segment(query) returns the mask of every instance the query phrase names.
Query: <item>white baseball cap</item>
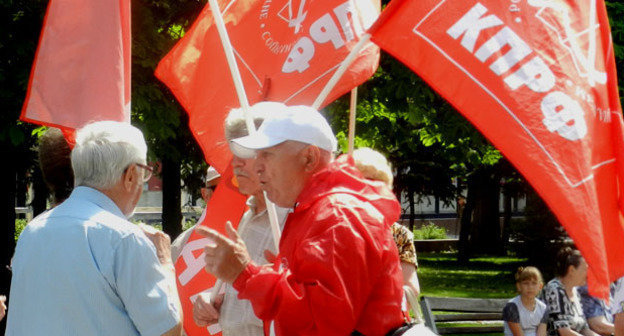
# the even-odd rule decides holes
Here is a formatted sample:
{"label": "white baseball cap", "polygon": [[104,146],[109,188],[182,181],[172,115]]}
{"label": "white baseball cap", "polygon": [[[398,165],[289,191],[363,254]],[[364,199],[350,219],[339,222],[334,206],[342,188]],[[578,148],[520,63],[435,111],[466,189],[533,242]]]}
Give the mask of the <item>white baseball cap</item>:
{"label": "white baseball cap", "polygon": [[205,182],[208,182],[220,177],[220,175],[214,167],[211,166],[207,169]]}
{"label": "white baseball cap", "polygon": [[280,113],[274,113],[263,122],[256,133],[241,138],[233,139],[230,143],[230,147],[234,155],[243,158],[251,158],[256,156],[256,150],[272,147],[286,141],[291,140],[309,144],[331,152],[336,151],[337,147],[337,141],[330,126],[324,117],[316,110],[307,106],[299,105],[301,106],[289,106]]}

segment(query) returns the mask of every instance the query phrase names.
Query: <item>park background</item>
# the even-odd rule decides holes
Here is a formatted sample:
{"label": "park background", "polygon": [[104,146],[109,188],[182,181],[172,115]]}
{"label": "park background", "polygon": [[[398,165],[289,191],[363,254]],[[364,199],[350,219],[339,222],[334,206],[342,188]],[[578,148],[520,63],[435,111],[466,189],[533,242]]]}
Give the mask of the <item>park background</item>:
{"label": "park background", "polygon": [[[447,229],[447,235],[458,240],[442,247],[428,247],[426,242],[416,242],[420,264],[419,275],[423,292],[428,295],[478,297],[510,297],[514,295],[513,272],[520,264],[534,264],[551,278],[554,252],[562,246],[571,244],[565,232],[537,194],[507,160],[465,119],[409,69],[382,51],[380,65],[375,75],[358,89],[356,147],[369,146],[387,155],[395,171],[394,189],[403,204],[402,223],[418,233],[418,238],[441,238],[441,226]],[[157,176],[147,183],[135,221],[145,221],[159,225],[173,238],[196,220],[201,204],[199,191],[207,167],[200,149],[189,130],[187,116],[168,89],[153,74],[158,63],[190,26],[206,3],[195,0],[132,0],[132,123],[144,132],[149,147],[148,160],[157,165]],[[48,0],[0,0],[0,94],[3,110],[0,116],[0,148],[4,172],[0,176],[0,293],[8,293],[10,285],[10,263],[17,236],[28,218],[45,210],[48,205],[49,195],[38,168],[36,146],[44,128],[18,120],[25,97],[29,77]],[[624,92],[624,2],[606,0],[611,25],[621,98]],[[346,152],[349,99],[343,97],[323,110],[339,139],[341,148]],[[426,250],[443,250],[448,252],[421,253]],[[222,52],[220,45],[213,52]]]}

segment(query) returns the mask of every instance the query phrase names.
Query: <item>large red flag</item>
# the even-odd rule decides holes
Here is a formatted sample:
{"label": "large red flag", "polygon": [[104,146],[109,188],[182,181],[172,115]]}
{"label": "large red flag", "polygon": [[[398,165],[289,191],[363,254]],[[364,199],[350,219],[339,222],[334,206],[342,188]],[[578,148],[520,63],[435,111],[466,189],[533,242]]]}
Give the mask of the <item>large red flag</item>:
{"label": "large red flag", "polygon": [[[298,104],[312,104],[332,74],[359,39],[360,35],[374,22],[379,12],[380,0],[279,0],[269,1],[247,0],[220,1],[221,7],[250,104],[263,100],[280,101],[289,105]],[[209,6],[206,6],[190,30],[159,64],[156,74],[172,91],[189,114],[190,127],[204,151],[207,161],[221,172],[229,161],[230,155],[224,140],[222,123],[229,109],[240,106]],[[359,55],[325,101],[329,103],[363,82],[373,74],[378,65],[379,51],[371,42]]]}
{"label": "large red flag", "polygon": [[589,284],[593,293],[607,297],[609,282],[624,274],[624,235],[622,209],[618,204],[622,194],[618,187],[622,174],[622,115],[618,95],[612,42],[604,1],[582,0],[539,0],[517,1],[483,0],[427,0],[411,1],[393,0],[377,26],[373,28],[373,41],[410,67],[451,103],[482,132],[519,170],[536,189],[555,213],[590,265]]}
{"label": "large red flag", "polygon": [[126,0],[103,1],[89,0],[51,0],[48,6],[38,48],[32,68],[27,95],[20,119],[34,123],[58,127],[65,130],[76,129],[91,121],[102,120],[130,121],[130,50],[130,1]]}

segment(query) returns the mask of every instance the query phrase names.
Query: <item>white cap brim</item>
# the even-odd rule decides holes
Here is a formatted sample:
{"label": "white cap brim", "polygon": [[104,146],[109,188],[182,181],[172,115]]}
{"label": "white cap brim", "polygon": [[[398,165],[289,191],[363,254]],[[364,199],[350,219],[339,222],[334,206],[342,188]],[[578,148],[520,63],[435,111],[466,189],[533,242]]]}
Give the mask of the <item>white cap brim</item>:
{"label": "white cap brim", "polygon": [[229,144],[231,152],[237,157],[245,159],[254,158],[256,155],[257,150],[273,147],[287,140],[278,138],[270,137],[265,134],[259,132],[255,132],[257,133],[243,137],[231,140]]}

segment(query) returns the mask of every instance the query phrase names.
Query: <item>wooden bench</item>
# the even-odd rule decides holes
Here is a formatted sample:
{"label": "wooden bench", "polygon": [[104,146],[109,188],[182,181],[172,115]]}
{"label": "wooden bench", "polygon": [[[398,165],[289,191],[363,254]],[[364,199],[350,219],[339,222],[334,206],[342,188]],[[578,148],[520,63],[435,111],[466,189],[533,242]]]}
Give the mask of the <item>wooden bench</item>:
{"label": "wooden bench", "polygon": [[[502,316],[502,311],[509,299],[454,298],[448,297],[427,297],[423,296],[420,303],[423,317],[426,326],[436,333],[441,335],[452,334],[465,334],[472,333],[476,334],[499,333],[503,333]],[[455,326],[452,324],[472,324],[468,326]],[[433,315],[434,311],[444,312],[444,313]],[[444,324],[438,327],[436,324],[444,321]]]}

